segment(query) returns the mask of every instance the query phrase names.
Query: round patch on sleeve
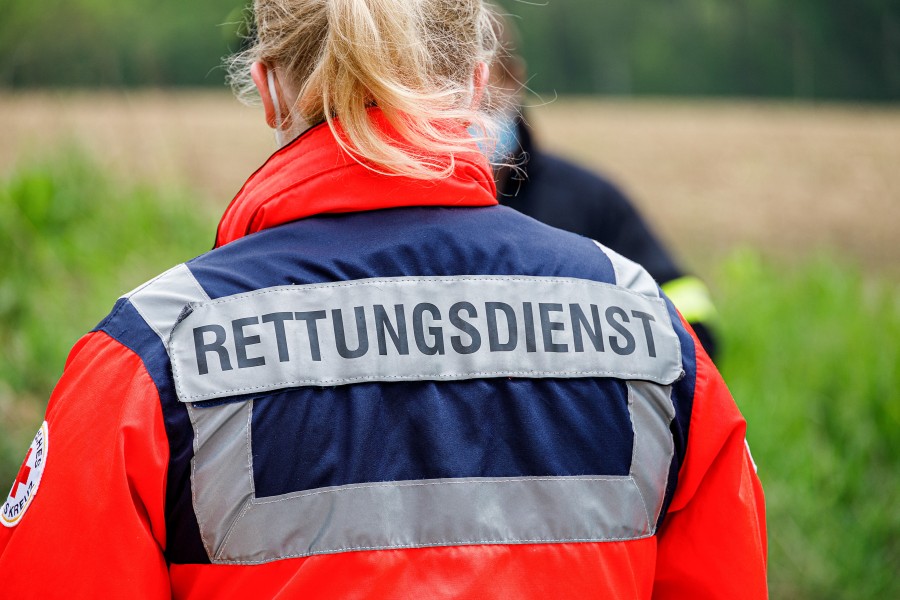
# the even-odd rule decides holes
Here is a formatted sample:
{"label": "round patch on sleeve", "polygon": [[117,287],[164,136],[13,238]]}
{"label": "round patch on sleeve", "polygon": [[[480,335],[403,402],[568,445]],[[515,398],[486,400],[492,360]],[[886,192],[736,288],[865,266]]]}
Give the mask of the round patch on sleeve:
{"label": "round patch on sleeve", "polygon": [[35,436],[26,456],[22,466],[18,473],[0,513],[0,522],[7,527],[12,527],[16,526],[30,505],[38,489],[46,463],[48,454],[48,425],[45,421]]}

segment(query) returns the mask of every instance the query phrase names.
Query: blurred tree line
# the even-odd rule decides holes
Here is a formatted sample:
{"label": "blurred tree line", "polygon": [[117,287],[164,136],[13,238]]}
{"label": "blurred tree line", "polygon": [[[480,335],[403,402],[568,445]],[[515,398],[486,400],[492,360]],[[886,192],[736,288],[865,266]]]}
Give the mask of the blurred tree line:
{"label": "blurred tree line", "polygon": [[0,86],[9,88],[42,87],[222,86],[225,74],[221,67],[222,58],[239,45],[236,21],[241,21],[241,0],[68,0],[0,0]]}
{"label": "blurred tree line", "polygon": [[[900,0],[499,0],[504,10],[514,15],[526,41],[524,52],[531,70],[530,88],[539,93],[634,95],[706,95],[819,98],[887,101],[900,99]],[[234,0],[45,0],[0,0],[0,87],[131,86],[217,86],[223,84],[221,57],[241,46],[238,31],[244,5]]]}
{"label": "blurred tree line", "polygon": [[499,0],[524,33],[524,52],[533,78],[530,87],[539,92],[551,90],[570,93],[757,96],[881,100],[900,100],[900,0],[550,0],[546,3]]}

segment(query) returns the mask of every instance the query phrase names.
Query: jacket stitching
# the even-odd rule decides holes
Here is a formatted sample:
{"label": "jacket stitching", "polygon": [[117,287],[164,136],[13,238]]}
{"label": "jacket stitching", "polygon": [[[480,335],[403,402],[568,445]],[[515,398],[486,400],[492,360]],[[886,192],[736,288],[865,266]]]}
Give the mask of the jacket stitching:
{"label": "jacket stitching", "polygon": [[571,481],[597,482],[606,481],[624,481],[632,478],[629,476],[609,476],[605,477],[542,477],[499,479],[459,480],[446,480],[426,482],[409,482],[399,483],[389,482],[352,485],[306,492],[300,492],[269,500],[259,500],[255,499],[250,502],[254,505],[262,505],[271,504],[324,494],[338,493],[348,491],[367,489],[390,488],[405,488],[452,485],[486,485],[513,484],[525,482],[548,482]]}
{"label": "jacket stitching", "polygon": [[280,554],[276,557],[254,561],[226,560],[218,561],[218,564],[251,565],[263,564],[283,559],[299,558],[329,554],[335,554],[343,552],[359,551],[395,550],[455,546],[500,545],[543,544],[580,543],[601,543],[635,541],[651,538],[656,533],[649,533],[644,535],[594,539],[590,538],[548,538],[505,540],[451,540],[439,542],[418,544],[405,544],[374,546],[352,546],[304,553]]}
{"label": "jacket stitching", "polygon": [[253,412],[252,408],[253,402],[251,399],[251,404],[245,428],[245,437],[247,460],[248,478],[250,489],[250,497],[245,501],[242,509],[229,527],[219,547],[216,558],[219,558],[226,550],[229,541],[233,533],[238,529],[238,525],[250,508],[253,503],[253,499],[255,495],[255,483],[252,470],[252,418]]}
{"label": "jacket stitching", "polygon": [[396,283],[412,284],[423,283],[438,283],[451,284],[463,282],[534,283],[538,281],[558,284],[581,285],[589,287],[600,286],[609,288],[653,302],[665,305],[665,301],[659,297],[648,296],[639,292],[612,283],[596,281],[588,279],[548,277],[498,277],[494,276],[476,277],[451,277],[414,277],[376,278],[346,282],[338,282],[319,284],[311,284],[280,286],[238,294],[222,298],[194,303],[195,306],[209,306],[238,301],[243,299],[294,290],[308,290],[382,285]]}
{"label": "jacket stitching", "polygon": [[[267,385],[230,389],[223,392],[214,392],[209,394],[185,396],[184,399],[190,401],[198,401],[258,391],[274,391],[285,387],[309,384],[317,386],[326,387],[342,384],[371,381],[389,382],[394,381],[417,381],[427,378],[428,381],[457,380],[467,377],[477,378],[482,376],[495,377],[531,376],[544,375],[557,377],[568,376],[583,376],[629,378],[635,378],[645,375],[641,373],[624,373],[617,371],[492,371],[490,372],[471,372],[449,375],[436,375],[428,373],[397,376],[364,376],[352,378],[323,380],[313,379],[293,380]],[[177,370],[173,368],[173,374],[175,379],[180,382],[182,378],[178,375]]]}

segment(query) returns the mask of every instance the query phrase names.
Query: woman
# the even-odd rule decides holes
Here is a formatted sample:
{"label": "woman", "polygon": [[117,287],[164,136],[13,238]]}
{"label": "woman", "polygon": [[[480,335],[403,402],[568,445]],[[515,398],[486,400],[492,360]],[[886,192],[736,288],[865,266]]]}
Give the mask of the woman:
{"label": "woman", "polygon": [[76,346],[4,509],[0,537],[1,588],[12,596],[207,598],[490,597],[764,597],[765,541],[761,490],[743,441],[744,423],[718,374],[644,270],[592,241],[549,228],[496,204],[490,166],[466,131],[481,115],[492,44],[488,12],[479,0],[257,0],[258,43],[243,59],[280,141],[292,139],[250,178],[221,219],[215,250],[167,272],[122,298],[108,317]]}

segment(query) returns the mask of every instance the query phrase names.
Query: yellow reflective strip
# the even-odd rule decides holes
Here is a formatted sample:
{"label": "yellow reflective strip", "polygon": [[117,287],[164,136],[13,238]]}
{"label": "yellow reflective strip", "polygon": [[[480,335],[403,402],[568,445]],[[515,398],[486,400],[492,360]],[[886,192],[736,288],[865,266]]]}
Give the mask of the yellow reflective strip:
{"label": "yellow reflective strip", "polygon": [[682,314],[687,321],[692,323],[713,321],[717,316],[717,312],[711,298],[707,287],[699,278],[687,276],[668,282],[660,287]]}

